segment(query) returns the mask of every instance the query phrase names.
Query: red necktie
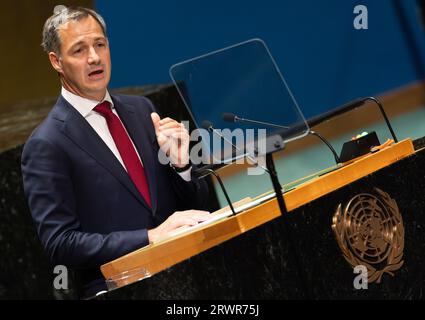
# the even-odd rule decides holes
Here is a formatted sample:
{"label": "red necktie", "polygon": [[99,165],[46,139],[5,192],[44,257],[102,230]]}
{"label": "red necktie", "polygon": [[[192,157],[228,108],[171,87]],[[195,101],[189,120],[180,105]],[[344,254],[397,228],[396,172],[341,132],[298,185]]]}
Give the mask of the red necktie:
{"label": "red necktie", "polygon": [[147,180],[144,169],[133,145],[123,125],[118,117],[112,112],[110,104],[108,101],[104,101],[95,107],[94,110],[101,114],[106,120],[109,130],[126,168],[129,175],[136,187],[151,208],[151,202]]}

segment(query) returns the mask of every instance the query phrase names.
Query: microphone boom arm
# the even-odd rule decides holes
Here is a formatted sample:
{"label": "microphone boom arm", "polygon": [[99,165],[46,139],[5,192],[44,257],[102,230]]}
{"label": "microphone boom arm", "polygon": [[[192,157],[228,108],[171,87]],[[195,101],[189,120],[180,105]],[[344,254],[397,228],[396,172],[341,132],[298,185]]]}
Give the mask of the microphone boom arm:
{"label": "microphone boom arm", "polygon": [[284,128],[284,129],[288,129],[291,127],[286,126],[278,125],[266,122],[254,120],[241,118],[237,116],[234,116],[234,122],[247,122],[264,125],[266,126],[273,127],[281,129]]}

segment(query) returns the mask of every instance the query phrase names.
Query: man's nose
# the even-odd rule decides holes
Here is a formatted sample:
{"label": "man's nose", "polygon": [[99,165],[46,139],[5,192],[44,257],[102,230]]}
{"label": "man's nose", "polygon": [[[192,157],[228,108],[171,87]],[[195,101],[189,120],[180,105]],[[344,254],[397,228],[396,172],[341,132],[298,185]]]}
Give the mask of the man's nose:
{"label": "man's nose", "polygon": [[90,47],[88,61],[89,64],[99,64],[100,62],[100,58],[95,49],[93,48],[95,47]]}

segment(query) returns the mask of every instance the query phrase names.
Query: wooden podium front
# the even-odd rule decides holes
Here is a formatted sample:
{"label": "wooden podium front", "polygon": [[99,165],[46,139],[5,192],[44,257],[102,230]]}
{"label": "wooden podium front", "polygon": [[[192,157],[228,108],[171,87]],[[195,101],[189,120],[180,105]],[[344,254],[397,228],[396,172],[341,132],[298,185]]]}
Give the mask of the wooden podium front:
{"label": "wooden podium front", "polygon": [[[234,216],[228,217],[205,226],[142,248],[101,266],[101,270],[110,289],[116,289],[152,276],[202,252],[225,242],[280,216],[277,200],[273,198]],[[288,213],[338,189],[339,189],[392,164],[414,153],[412,141],[407,139],[374,153],[363,157],[353,162],[310,180],[285,193],[284,197]]]}

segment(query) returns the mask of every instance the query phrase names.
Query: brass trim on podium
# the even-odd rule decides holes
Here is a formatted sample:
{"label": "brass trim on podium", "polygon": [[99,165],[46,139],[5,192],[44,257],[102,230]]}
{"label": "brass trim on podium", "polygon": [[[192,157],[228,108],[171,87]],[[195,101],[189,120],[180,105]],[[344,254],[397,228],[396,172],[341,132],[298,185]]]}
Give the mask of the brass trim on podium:
{"label": "brass trim on podium", "polygon": [[[280,216],[280,212],[276,199],[274,198],[235,216],[231,216],[213,223],[155,244],[151,244],[105,264],[101,266],[101,270],[107,282],[110,289],[115,289],[151,276],[182,261],[265,223]],[[330,172],[301,184],[291,191],[283,194],[288,212],[293,210],[370,174],[414,153],[413,143],[409,138],[375,153],[363,157],[334,171]]]}

